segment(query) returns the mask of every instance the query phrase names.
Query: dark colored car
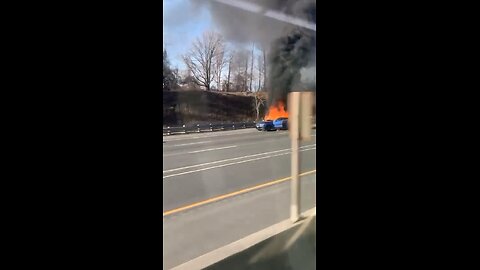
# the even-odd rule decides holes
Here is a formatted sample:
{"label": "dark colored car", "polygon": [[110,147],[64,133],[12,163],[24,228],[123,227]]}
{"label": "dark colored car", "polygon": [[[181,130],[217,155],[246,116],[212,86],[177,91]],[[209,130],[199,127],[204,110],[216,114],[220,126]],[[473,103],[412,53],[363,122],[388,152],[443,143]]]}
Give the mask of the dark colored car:
{"label": "dark colored car", "polygon": [[282,118],[277,118],[277,119],[273,121],[274,126],[276,130],[284,130],[288,129],[288,118],[280,117]]}
{"label": "dark colored car", "polygon": [[256,124],[256,129],[260,131],[264,131],[275,130],[277,129],[275,128],[272,120],[264,120],[266,121],[261,121]]}

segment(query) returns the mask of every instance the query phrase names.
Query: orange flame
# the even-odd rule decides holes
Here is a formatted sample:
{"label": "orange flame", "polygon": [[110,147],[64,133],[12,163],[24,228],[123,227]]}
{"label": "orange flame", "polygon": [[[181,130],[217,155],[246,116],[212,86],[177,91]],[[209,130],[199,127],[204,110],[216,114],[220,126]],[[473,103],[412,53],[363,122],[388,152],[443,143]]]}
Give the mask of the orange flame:
{"label": "orange flame", "polygon": [[274,120],[280,117],[284,117],[288,118],[288,113],[284,108],[285,104],[281,101],[277,101],[277,102],[271,105],[269,109],[267,114],[265,116],[265,120]]}

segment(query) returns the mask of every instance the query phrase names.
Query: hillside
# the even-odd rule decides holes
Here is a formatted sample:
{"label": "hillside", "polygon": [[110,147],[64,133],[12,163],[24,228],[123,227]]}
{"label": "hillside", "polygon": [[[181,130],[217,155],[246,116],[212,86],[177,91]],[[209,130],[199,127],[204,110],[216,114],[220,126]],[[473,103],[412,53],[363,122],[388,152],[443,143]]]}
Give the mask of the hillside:
{"label": "hillside", "polygon": [[[254,108],[254,97],[238,93],[232,94],[228,93],[210,92],[195,90],[185,90],[181,91],[163,91],[163,125],[172,125],[215,122],[222,121],[233,121],[237,122],[246,121],[254,121],[256,116]],[[260,115],[264,115],[264,108],[261,109]]]}

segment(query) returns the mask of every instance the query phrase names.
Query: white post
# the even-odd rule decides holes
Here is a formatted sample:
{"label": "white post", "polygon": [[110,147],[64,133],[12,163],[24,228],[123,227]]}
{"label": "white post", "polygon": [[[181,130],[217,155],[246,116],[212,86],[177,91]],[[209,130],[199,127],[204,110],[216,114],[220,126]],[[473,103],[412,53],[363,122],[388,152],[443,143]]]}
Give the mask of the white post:
{"label": "white post", "polygon": [[300,92],[291,92],[288,97],[289,121],[291,121],[290,129],[291,145],[292,149],[291,156],[291,195],[290,214],[290,218],[293,223],[300,219],[300,196],[299,167],[300,163],[299,150],[300,128],[299,118],[300,116]]}
{"label": "white post", "polygon": [[299,170],[300,159],[299,152],[299,140],[292,138],[292,145],[291,168],[291,172],[292,176],[291,177],[291,218],[292,222],[298,221],[300,217],[300,193]]}

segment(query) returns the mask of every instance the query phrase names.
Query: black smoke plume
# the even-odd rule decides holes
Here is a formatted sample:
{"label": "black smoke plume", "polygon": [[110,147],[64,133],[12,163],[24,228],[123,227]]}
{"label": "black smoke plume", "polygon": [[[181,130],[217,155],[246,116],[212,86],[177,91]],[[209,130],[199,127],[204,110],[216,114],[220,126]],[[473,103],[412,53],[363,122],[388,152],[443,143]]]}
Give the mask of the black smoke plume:
{"label": "black smoke plume", "polygon": [[316,86],[315,77],[315,35],[303,32],[301,29],[297,29],[285,37],[279,38],[272,43],[270,52],[268,57],[270,66],[267,77],[267,88],[269,91],[269,104],[276,101],[281,100],[286,103],[287,94],[291,91],[302,91],[309,90],[314,91]]}
{"label": "black smoke plume", "polygon": [[243,1],[262,7],[262,12],[250,12],[215,0],[207,1],[214,23],[219,27],[227,40],[243,43],[256,42],[268,47],[267,70],[267,85],[269,106],[274,102],[281,100],[286,104],[288,93],[292,91],[316,91],[316,31],[264,16],[262,13],[271,10],[316,24],[316,0],[283,0]]}

